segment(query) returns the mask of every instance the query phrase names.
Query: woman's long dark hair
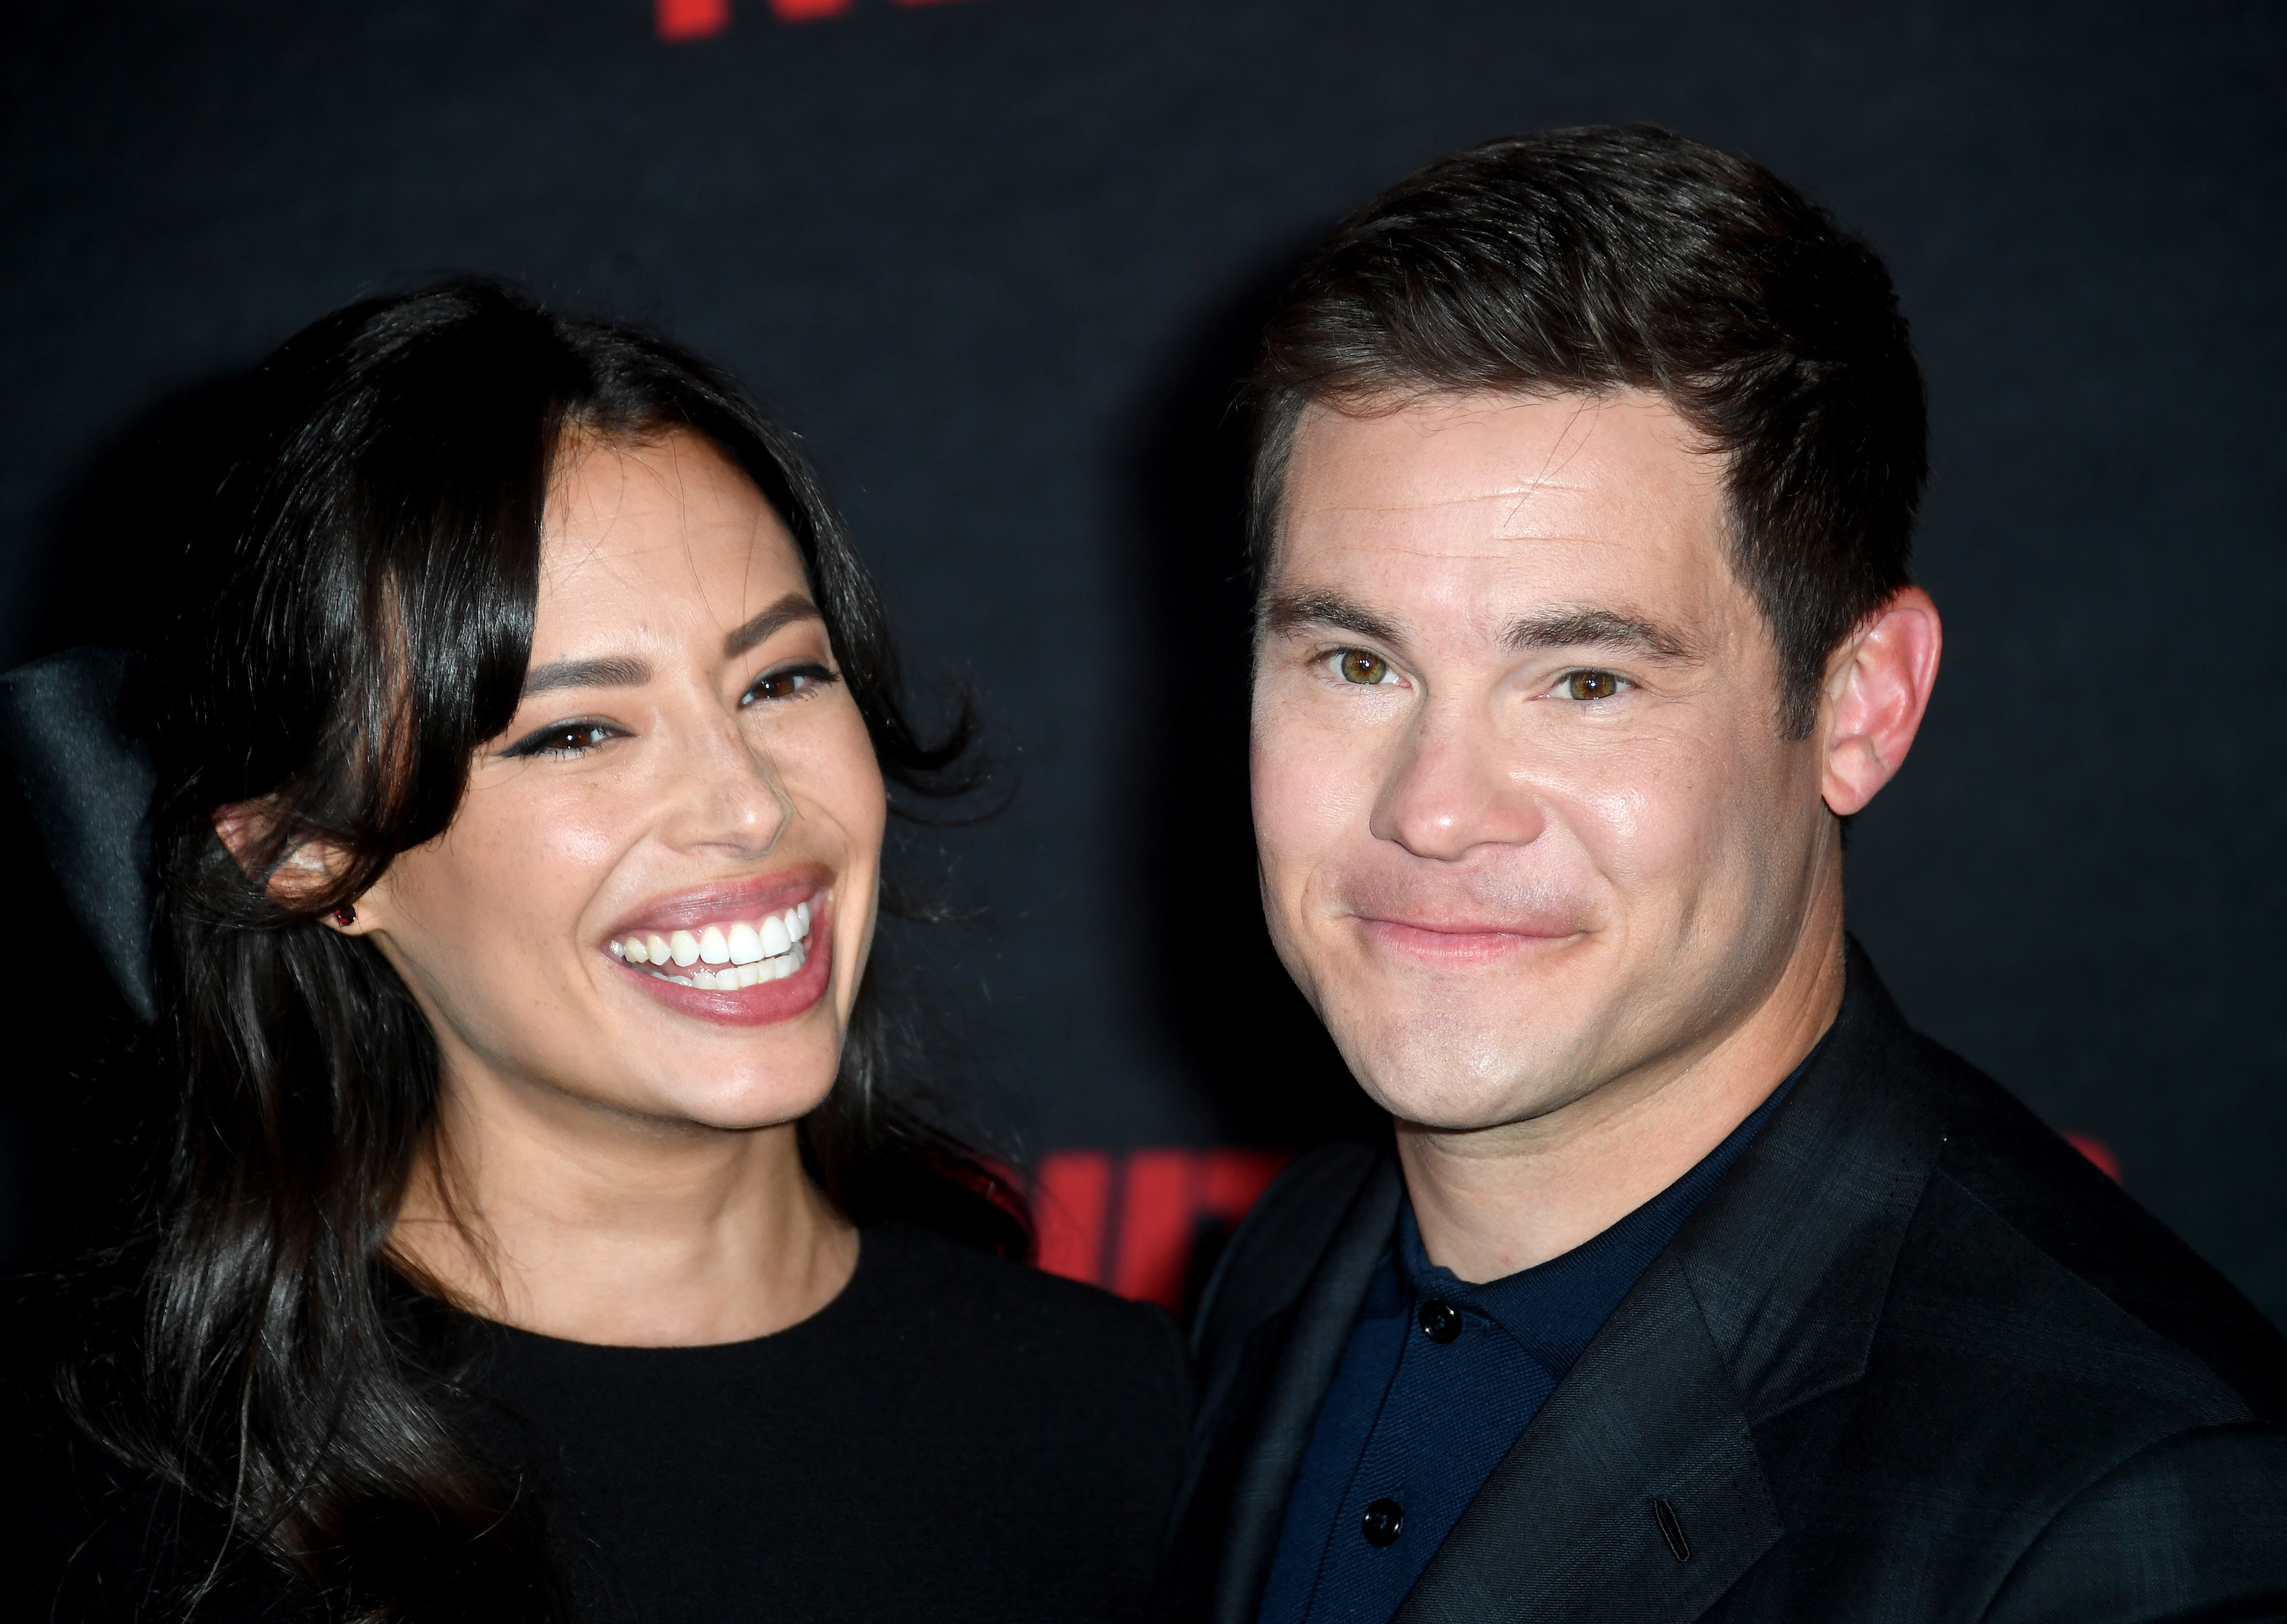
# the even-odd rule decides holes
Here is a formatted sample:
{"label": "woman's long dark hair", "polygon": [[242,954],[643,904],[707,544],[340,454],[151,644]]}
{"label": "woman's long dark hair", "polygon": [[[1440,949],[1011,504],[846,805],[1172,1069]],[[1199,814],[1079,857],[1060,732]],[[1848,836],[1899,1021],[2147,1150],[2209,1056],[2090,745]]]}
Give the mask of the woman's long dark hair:
{"label": "woman's long dark hair", "polygon": [[[223,1518],[215,1570],[265,1553],[303,1578],[340,1620],[554,1618],[565,1605],[539,1497],[480,1445],[468,1384],[485,1339],[479,1323],[414,1291],[385,1251],[392,1223],[437,1116],[439,1052],[423,1015],[376,950],[318,922],[455,817],[475,751],[509,724],[527,666],[550,464],[567,436],[628,443],[693,431],[747,473],[790,531],[885,777],[909,792],[959,791],[976,722],[964,698],[942,738],[927,738],[907,716],[879,599],[795,441],[759,415],[720,373],[650,335],[555,316],[497,286],[462,282],[345,309],[289,340],[249,383],[249,436],[188,548],[189,597],[136,700],[154,758],[162,1050],[181,1077],[180,1129],[138,1279],[115,1330],[74,1371],[72,1398],[83,1422],[126,1460]],[[802,1126],[805,1160],[829,1198],[853,1220],[911,1216],[1009,1254],[1030,1246],[1023,1205],[985,1161],[890,1092],[879,1000],[861,989],[833,1094]],[[331,881],[283,901],[266,881],[280,862],[316,839],[347,859]],[[216,835],[216,812],[246,807],[256,847],[234,858]]]}

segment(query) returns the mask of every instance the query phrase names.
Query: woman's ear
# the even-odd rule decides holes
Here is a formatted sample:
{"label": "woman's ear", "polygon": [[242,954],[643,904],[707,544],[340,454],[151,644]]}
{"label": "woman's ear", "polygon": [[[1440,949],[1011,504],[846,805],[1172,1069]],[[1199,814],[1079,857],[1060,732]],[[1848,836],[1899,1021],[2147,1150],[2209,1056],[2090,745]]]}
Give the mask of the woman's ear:
{"label": "woman's ear", "polygon": [[1943,639],[1942,623],[1934,601],[1919,587],[1903,588],[1863,625],[1830,663],[1824,718],[1825,724],[1823,798],[1837,816],[1849,816],[1866,806],[1903,764],[1923,718],[1939,666]]}
{"label": "woman's ear", "polygon": [[[273,900],[288,907],[303,906],[336,881],[347,864],[345,855],[328,842],[313,839],[296,844],[271,871],[266,887]],[[274,801],[265,799],[226,804],[212,815],[218,837],[249,879],[256,876],[273,827]],[[344,934],[357,935],[370,927],[352,903],[333,910],[323,921]]]}

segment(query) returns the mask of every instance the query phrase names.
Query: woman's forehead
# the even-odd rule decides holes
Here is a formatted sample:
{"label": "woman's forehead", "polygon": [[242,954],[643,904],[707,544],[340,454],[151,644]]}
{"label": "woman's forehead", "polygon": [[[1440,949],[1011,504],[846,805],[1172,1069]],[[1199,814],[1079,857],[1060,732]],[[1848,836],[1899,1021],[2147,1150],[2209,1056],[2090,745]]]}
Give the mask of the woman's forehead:
{"label": "woman's forehead", "polygon": [[543,636],[550,622],[645,626],[660,635],[677,627],[705,635],[742,623],[759,609],[807,585],[801,558],[786,527],[744,473],[697,435],[680,433],[635,444],[590,441],[559,461],[544,516],[535,633]]}

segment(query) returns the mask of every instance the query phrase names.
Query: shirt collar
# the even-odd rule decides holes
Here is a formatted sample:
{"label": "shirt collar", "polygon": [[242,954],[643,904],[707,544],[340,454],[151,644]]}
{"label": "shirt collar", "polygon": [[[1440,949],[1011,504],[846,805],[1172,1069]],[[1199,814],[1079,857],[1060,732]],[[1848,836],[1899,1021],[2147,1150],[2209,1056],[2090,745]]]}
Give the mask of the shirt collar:
{"label": "shirt collar", "polygon": [[1402,1206],[1393,1257],[1402,1283],[1414,1302],[1439,1299],[1499,1326],[1555,1380],[1562,1380],[1642,1274],[1731,1169],[1825,1044],[1824,1037],[1792,1074],[1715,1148],[1666,1189],[1594,1238],[1555,1258],[1492,1282],[1468,1283],[1428,1259],[1410,1198]]}

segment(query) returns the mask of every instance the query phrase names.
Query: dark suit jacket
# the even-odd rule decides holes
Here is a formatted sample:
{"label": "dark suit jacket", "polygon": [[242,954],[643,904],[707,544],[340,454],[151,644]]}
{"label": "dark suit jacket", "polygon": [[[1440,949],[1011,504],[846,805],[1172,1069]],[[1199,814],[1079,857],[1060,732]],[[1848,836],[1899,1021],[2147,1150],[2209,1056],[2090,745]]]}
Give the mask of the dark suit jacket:
{"label": "dark suit jacket", "polygon": [[[2232,1620],[2287,1618],[2287,1342],[2234,1289],[1998,1085],[1908,1027],[1854,946],[1845,1002],[1830,1041],[1733,1171],[1646,1273],[1484,1486],[1400,1610],[1399,1620]],[[1368,1282],[1391,1237],[1403,1186],[1389,1149],[1344,1145],[1306,1156],[1267,1194],[1218,1265],[1196,1322],[1205,1399],[1159,1601],[1162,1618],[1243,1624],[1257,1612],[1294,1478]]]}

